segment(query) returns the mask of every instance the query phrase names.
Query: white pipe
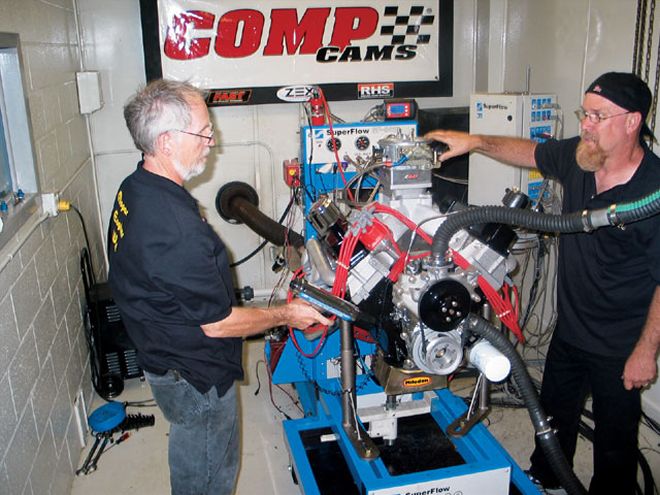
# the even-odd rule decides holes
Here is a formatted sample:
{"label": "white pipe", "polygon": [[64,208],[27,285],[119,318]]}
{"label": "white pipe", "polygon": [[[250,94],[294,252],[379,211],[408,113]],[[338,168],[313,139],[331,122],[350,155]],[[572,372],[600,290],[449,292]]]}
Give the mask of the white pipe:
{"label": "white pipe", "polygon": [[94,153],[96,157],[107,156],[126,154],[140,154],[141,152],[135,148],[131,149],[115,150],[110,151]]}
{"label": "white pipe", "polygon": [[287,295],[287,291],[284,289],[253,289],[254,297],[255,299],[259,299],[270,298],[273,293],[276,300],[284,300]]}
{"label": "white pipe", "polygon": [[[96,166],[94,147],[92,139],[90,117],[89,115],[84,115],[87,133],[87,139],[90,152],[90,159],[92,170],[92,179],[94,190],[94,195],[97,202],[96,212],[98,228],[98,233],[101,240],[101,251],[103,255],[104,263],[103,269],[106,274],[109,264],[107,253],[105,248],[106,242],[101,213],[101,205]],[[75,26],[80,58],[79,59],[79,70],[85,71],[84,54],[84,41],[80,31],[79,15],[78,0],[72,0]]]}
{"label": "white pipe", "polygon": [[509,10],[509,5],[508,0],[504,0],[504,21],[502,37],[502,70],[500,74],[501,77],[499,83],[499,91],[503,92],[505,88],[504,86],[506,71],[507,73],[507,52],[508,30],[509,20],[508,16]]}
{"label": "white pipe", "polygon": [[103,227],[103,221],[101,213],[101,204],[98,183],[98,178],[96,168],[96,163],[91,134],[91,124],[89,115],[85,115],[85,119],[86,123],[88,140],[90,150],[90,154],[95,198],[97,202],[96,214],[101,242],[101,251],[103,255],[104,263],[104,271],[107,277],[107,271],[109,268],[109,262],[106,247],[105,249],[106,244],[105,231]]}
{"label": "white pipe", "polygon": [[479,17],[478,15],[479,11],[478,4],[477,0],[473,1],[473,8],[472,45],[472,84],[471,93],[476,93],[477,77],[478,54],[479,50],[478,44],[480,41],[478,36],[479,24]]}
{"label": "white pipe", "polygon": [[585,39],[582,66],[581,77],[578,100],[581,104],[584,92],[586,88],[586,75],[588,55],[591,24],[592,9],[591,0],[589,0],[588,4],[587,13],[587,19],[586,34]]}

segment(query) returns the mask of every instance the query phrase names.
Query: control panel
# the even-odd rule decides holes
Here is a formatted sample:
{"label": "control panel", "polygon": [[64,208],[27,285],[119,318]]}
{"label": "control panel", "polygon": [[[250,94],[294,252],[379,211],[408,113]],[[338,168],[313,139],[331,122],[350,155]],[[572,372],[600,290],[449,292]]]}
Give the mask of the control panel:
{"label": "control panel", "polygon": [[[543,142],[555,136],[559,109],[556,94],[525,94],[505,93],[503,94],[475,94],[471,96],[470,117],[470,129],[471,133],[521,137]],[[480,154],[472,154],[470,158],[468,188],[468,203],[478,205],[500,205],[502,191],[508,188],[515,188],[525,193],[534,201],[538,199],[543,179],[537,169],[523,169],[499,162]]]}
{"label": "control panel", "polygon": [[[539,94],[535,95],[524,95],[523,100],[523,123],[522,136],[538,142],[542,142],[555,137],[558,108],[557,99],[556,95],[546,94]],[[521,170],[521,176],[520,189],[528,195],[532,201],[537,201],[542,187],[543,178],[537,169],[530,169],[526,170]]]}
{"label": "control panel", "polygon": [[378,141],[393,135],[401,134],[414,137],[417,129],[417,123],[413,121],[399,121],[395,122],[388,122],[337,124],[333,124],[333,133],[328,125],[301,128],[301,150],[303,164],[331,164],[336,165],[335,148],[342,163],[361,160],[366,161],[371,158],[373,147],[378,145]]}
{"label": "control panel", "polygon": [[[355,164],[366,165],[373,157],[374,148],[380,148],[379,141],[394,136],[408,137],[412,140],[416,138],[417,121],[399,120],[395,121],[334,124],[331,132],[328,125],[301,128],[301,185],[306,192],[303,196],[305,212],[309,212],[314,202],[323,194],[334,193],[340,190],[360,173],[360,166],[356,167]],[[362,191],[369,191],[376,186],[376,180],[372,177],[367,177],[358,184]],[[305,231],[309,238],[316,230],[307,220]],[[338,166],[334,151],[335,147],[342,167]]]}

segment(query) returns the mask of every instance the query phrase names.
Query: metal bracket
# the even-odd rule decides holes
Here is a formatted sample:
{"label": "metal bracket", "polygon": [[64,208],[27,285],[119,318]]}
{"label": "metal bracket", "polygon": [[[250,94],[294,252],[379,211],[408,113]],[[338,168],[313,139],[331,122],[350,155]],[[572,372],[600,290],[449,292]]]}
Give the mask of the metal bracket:
{"label": "metal bracket", "polygon": [[[446,432],[453,437],[461,437],[468,433],[472,427],[486,417],[490,411],[489,398],[489,382],[482,373],[477,380],[470,404],[469,408],[464,414],[460,416],[449,425]],[[477,397],[479,402],[476,406]]]}
{"label": "metal bracket", "polygon": [[373,460],[379,457],[380,453],[378,448],[359,422],[357,418],[355,381],[356,367],[353,342],[354,340],[352,323],[345,320],[339,320],[341,332],[341,365],[342,405],[342,426],[351,443],[360,457],[366,460]]}

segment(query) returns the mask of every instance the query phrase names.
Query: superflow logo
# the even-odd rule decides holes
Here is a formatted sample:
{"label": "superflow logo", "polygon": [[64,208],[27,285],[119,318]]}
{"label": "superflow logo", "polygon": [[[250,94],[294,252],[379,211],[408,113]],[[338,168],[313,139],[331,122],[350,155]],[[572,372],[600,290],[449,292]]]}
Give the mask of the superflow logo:
{"label": "superflow logo", "polygon": [[167,18],[167,30],[163,48],[164,56],[174,60],[189,60],[213,57],[236,59],[258,55],[267,57],[310,56],[319,64],[342,63],[360,63],[377,61],[414,60],[421,46],[430,44],[437,30],[436,1],[419,0],[416,4],[403,7],[397,5],[333,7],[330,1],[327,6],[296,8],[268,8],[266,2],[262,8],[238,8],[219,13],[201,10],[181,10]]}

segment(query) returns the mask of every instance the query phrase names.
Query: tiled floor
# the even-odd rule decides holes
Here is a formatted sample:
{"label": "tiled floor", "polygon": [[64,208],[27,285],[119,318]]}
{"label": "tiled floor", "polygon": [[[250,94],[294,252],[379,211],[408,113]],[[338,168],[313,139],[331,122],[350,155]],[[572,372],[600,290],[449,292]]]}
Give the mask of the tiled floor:
{"label": "tiled floor", "polygon": [[[267,376],[263,363],[258,363],[263,357],[263,341],[251,340],[245,347],[245,360],[246,380],[240,384],[242,432],[242,458],[236,495],[294,495],[300,493],[288,470],[289,456],[284,444],[281,423],[283,417],[272,405],[269,397]],[[168,425],[156,407],[148,408],[128,407],[128,414],[154,414],[156,425],[135,431],[124,443],[115,446],[101,456],[96,472],[76,477],[71,495],[114,495],[121,494],[160,495],[170,493],[167,466],[167,439]],[[527,468],[533,442],[533,429],[526,410],[495,408],[489,415],[490,430],[522,468]],[[639,446],[646,448],[645,454],[652,466],[656,478],[660,483],[660,455],[658,451],[659,436],[643,428]],[[583,483],[588,483],[591,466],[591,445],[580,439],[574,469]],[[116,400],[132,402],[151,399],[148,385],[138,380],[128,380],[124,391]],[[273,387],[273,399],[290,416],[299,417],[300,413],[289,397]],[[81,465],[91,443],[81,453]],[[461,386],[452,385],[459,394]],[[96,401],[94,408],[100,406],[103,401]],[[260,388],[255,371],[259,372]]]}

